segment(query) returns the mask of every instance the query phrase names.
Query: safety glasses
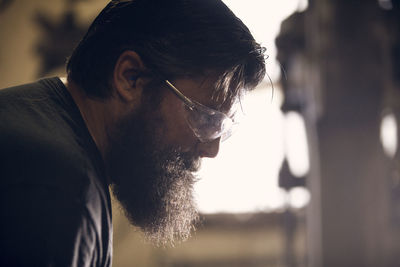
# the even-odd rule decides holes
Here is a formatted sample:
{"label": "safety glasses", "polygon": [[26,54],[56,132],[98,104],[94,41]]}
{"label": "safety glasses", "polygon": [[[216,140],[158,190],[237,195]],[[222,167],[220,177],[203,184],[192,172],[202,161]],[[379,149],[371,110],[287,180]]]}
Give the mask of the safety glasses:
{"label": "safety glasses", "polygon": [[168,86],[172,91],[183,103],[185,107],[186,111],[184,115],[189,126],[192,130],[196,137],[202,142],[210,142],[220,137],[222,142],[223,141],[230,137],[232,133],[232,129],[235,124],[238,124],[234,120],[223,113],[205,106],[195,101],[190,99],[184,95],[169,81],[165,79],[165,81]]}

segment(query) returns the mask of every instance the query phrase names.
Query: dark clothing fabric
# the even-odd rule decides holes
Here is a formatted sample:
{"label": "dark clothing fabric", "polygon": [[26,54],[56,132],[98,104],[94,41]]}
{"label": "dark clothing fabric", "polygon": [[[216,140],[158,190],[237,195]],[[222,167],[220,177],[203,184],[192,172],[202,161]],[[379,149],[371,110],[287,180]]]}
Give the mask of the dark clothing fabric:
{"label": "dark clothing fabric", "polygon": [[1,216],[0,239],[0,266],[111,266],[112,242],[111,203],[102,160],[77,107],[63,83],[56,77],[29,84],[0,90],[0,212]]}

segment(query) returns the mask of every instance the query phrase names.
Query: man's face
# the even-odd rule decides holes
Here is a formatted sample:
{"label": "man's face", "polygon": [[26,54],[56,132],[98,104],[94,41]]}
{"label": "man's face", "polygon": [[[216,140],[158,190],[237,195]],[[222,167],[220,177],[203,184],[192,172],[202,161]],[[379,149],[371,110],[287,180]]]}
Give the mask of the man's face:
{"label": "man's face", "polygon": [[[171,243],[175,240],[182,240],[187,238],[194,227],[194,223],[198,217],[193,197],[193,185],[196,179],[192,172],[198,170],[201,157],[213,157],[218,153],[219,139],[208,143],[202,143],[196,138],[186,122],[183,115],[184,109],[180,100],[166,88],[160,88],[159,92],[162,96],[159,104],[145,91],[140,106],[133,111],[116,122],[113,128],[109,130],[109,139],[110,145],[106,157],[107,168],[112,181],[112,189],[116,197],[122,205],[128,218],[132,224],[141,227],[149,239],[158,244],[164,244]],[[210,101],[213,88],[210,81],[203,82],[188,80],[181,80],[175,82],[187,96],[201,103],[212,105]],[[150,90],[153,88],[146,88],[143,90]]]}

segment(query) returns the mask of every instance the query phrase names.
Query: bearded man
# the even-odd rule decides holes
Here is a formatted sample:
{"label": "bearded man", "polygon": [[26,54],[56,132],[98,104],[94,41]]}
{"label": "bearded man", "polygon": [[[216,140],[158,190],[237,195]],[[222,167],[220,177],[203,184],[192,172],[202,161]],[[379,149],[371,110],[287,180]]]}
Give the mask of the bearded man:
{"label": "bearded man", "polygon": [[2,223],[0,240],[2,252],[0,258],[0,266],[111,266],[112,228],[109,187],[123,207],[131,223],[141,228],[152,241],[163,245],[188,238],[198,215],[192,194],[195,179],[193,173],[198,169],[201,158],[217,156],[220,141],[229,137],[238,101],[243,92],[253,89],[263,78],[265,72],[263,48],[256,42],[245,25],[219,0],[127,0],[110,2],[97,17],[67,62],[67,79],[54,77],[0,91],[0,139],[1,205]]}

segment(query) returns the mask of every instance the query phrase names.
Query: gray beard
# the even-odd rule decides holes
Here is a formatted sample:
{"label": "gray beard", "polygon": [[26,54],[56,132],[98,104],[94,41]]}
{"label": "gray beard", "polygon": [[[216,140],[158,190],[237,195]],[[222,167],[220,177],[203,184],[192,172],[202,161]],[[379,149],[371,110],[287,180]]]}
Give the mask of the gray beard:
{"label": "gray beard", "polygon": [[196,180],[192,172],[199,168],[199,160],[188,153],[181,153],[179,149],[168,147],[162,144],[161,138],[163,130],[163,121],[157,113],[151,113],[141,110],[122,119],[117,123],[109,137],[111,146],[106,155],[106,165],[109,176],[112,182],[112,191],[122,206],[126,216],[132,224],[141,228],[147,239],[157,245],[165,246],[174,242],[186,240],[194,229],[198,219],[198,215],[193,195],[193,186]]}

